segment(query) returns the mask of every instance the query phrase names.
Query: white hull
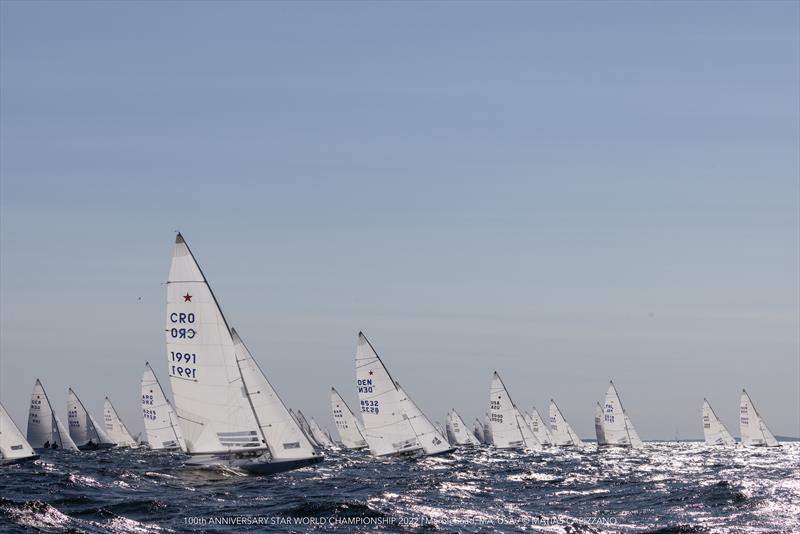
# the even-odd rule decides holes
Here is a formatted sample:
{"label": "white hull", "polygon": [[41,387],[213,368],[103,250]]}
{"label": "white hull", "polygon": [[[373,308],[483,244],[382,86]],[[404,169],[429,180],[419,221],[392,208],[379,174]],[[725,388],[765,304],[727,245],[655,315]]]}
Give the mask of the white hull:
{"label": "white hull", "polygon": [[254,451],[250,452],[228,452],[212,453],[190,454],[185,465],[190,466],[209,468],[223,466],[246,471],[250,473],[268,475],[303,468],[321,462],[323,457],[319,457],[295,460],[279,460],[271,459],[267,453],[262,451]]}

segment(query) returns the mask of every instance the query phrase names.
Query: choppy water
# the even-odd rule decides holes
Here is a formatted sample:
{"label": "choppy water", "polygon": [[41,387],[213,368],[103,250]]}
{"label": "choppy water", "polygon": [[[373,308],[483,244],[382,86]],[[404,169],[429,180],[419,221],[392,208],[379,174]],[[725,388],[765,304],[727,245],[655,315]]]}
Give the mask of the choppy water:
{"label": "choppy water", "polygon": [[413,460],[375,461],[363,452],[331,453],[321,465],[272,477],[245,476],[223,470],[184,470],[181,456],[144,451],[118,450],[77,453],[53,451],[32,463],[0,467],[0,530],[20,532],[161,532],[254,530],[301,531],[397,531],[412,530],[456,532],[800,532],[800,443],[786,444],[780,449],[710,448],[694,443],[647,444],[645,450],[559,451],[526,454],[485,449],[457,452],[451,456]]}

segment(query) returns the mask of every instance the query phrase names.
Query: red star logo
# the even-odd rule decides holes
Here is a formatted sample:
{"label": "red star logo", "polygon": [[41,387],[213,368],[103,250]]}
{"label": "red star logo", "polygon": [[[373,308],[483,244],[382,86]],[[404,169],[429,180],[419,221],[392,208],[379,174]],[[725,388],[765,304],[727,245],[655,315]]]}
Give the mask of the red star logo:
{"label": "red star logo", "polygon": [[371,375],[373,375],[373,371],[371,369],[368,374]]}
{"label": "red star logo", "polygon": [[184,302],[191,302],[192,296],[193,295],[188,294],[188,291],[187,294],[183,296],[184,300]]}

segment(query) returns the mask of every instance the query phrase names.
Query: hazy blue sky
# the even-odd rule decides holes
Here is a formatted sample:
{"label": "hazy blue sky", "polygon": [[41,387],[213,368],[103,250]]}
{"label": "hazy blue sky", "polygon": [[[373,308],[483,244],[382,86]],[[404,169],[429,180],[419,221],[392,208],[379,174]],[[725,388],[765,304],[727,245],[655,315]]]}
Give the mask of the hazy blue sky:
{"label": "hazy blue sky", "polygon": [[485,412],[492,369],[500,372],[518,406],[544,409],[552,396],[581,436],[593,436],[593,408],[612,377],[643,439],[701,436],[700,409],[704,395],[736,436],[739,392],[745,385],[775,434],[800,435],[800,152],[800,4],[793,2],[528,3],[20,2],[0,2],[1,348],[0,398],[24,430],[32,382],[39,376],[63,417],[67,386],[73,386],[97,418],[108,393],[129,426],[140,431],[139,382],[146,359],[167,383],[164,336],[165,281],[176,229],[182,230],[220,298],[224,310],[286,401],[333,429],[328,400],[331,384],[355,405],[354,358],[357,332],[363,328],[395,376],[434,420],[455,406],[468,421]]}

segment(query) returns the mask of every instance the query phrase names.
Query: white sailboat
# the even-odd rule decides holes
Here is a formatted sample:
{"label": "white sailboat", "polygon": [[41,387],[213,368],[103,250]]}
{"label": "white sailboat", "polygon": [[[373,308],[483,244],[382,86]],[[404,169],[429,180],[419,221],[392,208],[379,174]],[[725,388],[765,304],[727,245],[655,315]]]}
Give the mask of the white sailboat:
{"label": "white sailboat", "polygon": [[574,431],[566,420],[553,399],[551,399],[549,409],[550,430],[553,444],[557,446],[564,447],[574,446],[575,447],[583,447],[584,443]]}
{"label": "white sailboat", "polygon": [[531,429],[538,440],[542,445],[547,446],[551,445],[553,441],[552,434],[534,405],[530,418],[530,425]]}
{"label": "white sailboat", "polygon": [[484,434],[484,427],[480,420],[476,418],[473,424],[473,428],[472,432],[474,436],[478,439],[479,443],[483,444],[487,444],[486,438]]}
{"label": "white sailboat", "polygon": [[481,443],[470,431],[466,424],[454,408],[447,414],[446,427],[447,439],[452,445],[461,446],[477,446]]}
{"label": "white sailboat", "polygon": [[317,442],[321,444],[324,449],[334,449],[338,448],[335,443],[331,440],[327,434],[312,417],[310,421],[310,427],[312,434]]}
{"label": "white sailboat", "polygon": [[405,455],[421,455],[425,452],[405,412],[409,404],[403,402],[404,397],[378,355],[363,333],[359,331],[355,361],[357,387],[364,430],[364,435],[372,455],[378,457]]}
{"label": "white sailboat", "polygon": [[116,444],[85,408],[80,400],[71,388],[68,391],[68,404],[67,402],[69,433],[71,438],[80,450],[105,449],[115,447]]}
{"label": "white sailboat", "polygon": [[77,451],[77,447],[70,437],[68,431],[54,411],[41,382],[37,379],[32,392],[27,429],[27,440],[34,449],[63,449]]}
{"label": "white sailboat", "polygon": [[302,420],[298,417],[297,413],[291,409],[288,409],[289,413],[293,420],[300,430],[308,442],[311,444],[312,448],[318,449],[322,448],[320,444],[316,441],[310,431],[310,428],[304,418]]}
{"label": "white sailboat", "polygon": [[9,464],[38,458],[38,456],[22,434],[1,403],[0,406],[0,464]]}
{"label": "white sailboat", "polygon": [[401,395],[401,408],[405,416],[411,425],[417,437],[417,441],[423,448],[426,455],[435,455],[445,453],[453,450],[443,431],[432,423],[411,398],[398,382],[394,383]]}
{"label": "white sailboat", "polygon": [[616,389],[611,380],[606,395],[602,422],[606,444],[610,445],[635,448],[639,448],[643,445],[640,439],[624,409]]}
{"label": "white sailboat", "polygon": [[495,371],[491,382],[489,400],[490,428],[494,446],[501,449],[510,448],[542,449],[542,445],[533,433],[527,421],[512,400],[498,373]]}
{"label": "white sailboat", "polygon": [[310,438],[309,441],[314,447],[321,449],[325,448],[324,443],[318,439],[318,437],[312,429],[311,425],[300,409],[295,412],[296,414],[296,418],[299,422],[301,428],[303,432],[306,436]]}
{"label": "white sailboat", "polygon": [[[190,458],[187,464],[202,466],[224,465],[259,474],[270,474],[308,466],[323,460],[296,426],[241,340],[234,342],[234,336],[204,275],[182,236],[177,234],[167,285],[166,343],[168,368],[176,411]],[[274,410],[279,403],[283,410]]]}
{"label": "white sailboat", "polygon": [[117,445],[117,447],[137,447],[138,443],[129,432],[119,416],[109,398],[106,396],[104,404],[104,421],[106,433]]}
{"label": "white sailboat", "polygon": [[773,434],[768,428],[755,407],[746,391],[743,388],[740,403],[740,434],[742,444],[746,446],[759,447],[776,447],[781,446]]}
{"label": "white sailboat", "polygon": [[703,430],[706,445],[723,445],[730,446],[736,444],[735,440],[721,421],[717,416],[707,399],[704,398],[702,408]]}
{"label": "white sailboat", "polygon": [[599,402],[596,403],[595,415],[594,424],[595,422],[596,439],[598,447],[607,445],[607,442],[605,436],[603,421],[604,416],[603,414],[603,410]]}
{"label": "white sailboat", "polygon": [[483,425],[483,429],[485,441],[484,443],[488,445],[494,445],[494,441],[491,430],[491,425],[489,416],[488,411],[485,415]]}
{"label": "white sailboat", "polygon": [[171,404],[168,400],[154,372],[148,363],[146,363],[141,383],[141,399],[145,429],[149,446],[153,450],[179,451],[187,452],[186,444],[177,417]]}
{"label": "white sailboat", "polygon": [[364,437],[364,431],[363,426],[359,420],[355,416],[337,390],[333,386],[331,389],[331,405],[333,417],[342,444],[349,449],[361,449],[369,447]]}

